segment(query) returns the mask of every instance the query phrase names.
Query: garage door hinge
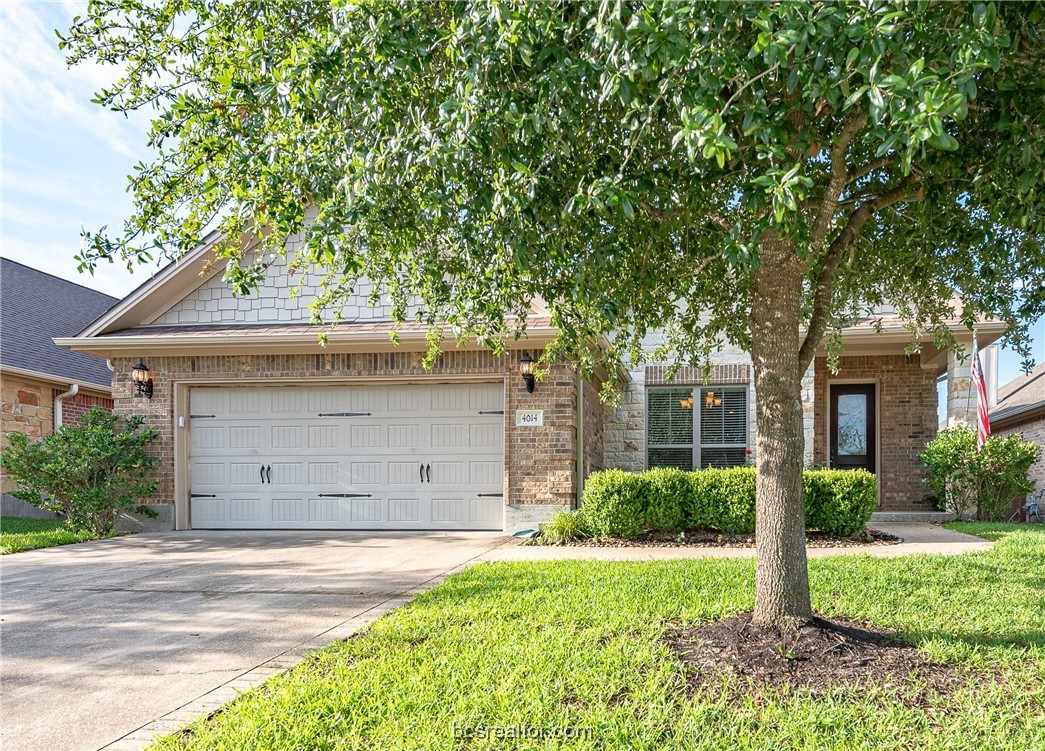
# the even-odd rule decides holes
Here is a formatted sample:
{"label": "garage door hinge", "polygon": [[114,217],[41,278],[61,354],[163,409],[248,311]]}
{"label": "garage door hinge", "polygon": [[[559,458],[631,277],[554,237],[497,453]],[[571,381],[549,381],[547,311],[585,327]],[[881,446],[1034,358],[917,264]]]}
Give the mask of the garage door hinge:
{"label": "garage door hinge", "polygon": [[190,419],[216,418],[216,415],[210,414],[189,414]]}
{"label": "garage door hinge", "polygon": [[373,496],[371,494],[349,493],[330,493],[328,494],[319,494],[319,498],[351,498],[364,497],[369,498]]}
{"label": "garage door hinge", "polygon": [[477,413],[483,415],[504,415],[506,411],[502,410],[492,410],[482,411],[482,410]]}
{"label": "garage door hinge", "polygon": [[339,412],[337,413],[319,413],[318,417],[349,417],[370,416],[373,414],[369,412]]}

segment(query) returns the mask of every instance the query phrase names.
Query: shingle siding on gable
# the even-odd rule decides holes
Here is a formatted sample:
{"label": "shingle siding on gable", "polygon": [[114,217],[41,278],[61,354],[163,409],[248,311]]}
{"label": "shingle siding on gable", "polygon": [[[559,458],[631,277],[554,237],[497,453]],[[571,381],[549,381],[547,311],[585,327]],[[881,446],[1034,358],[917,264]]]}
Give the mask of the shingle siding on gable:
{"label": "shingle siding on gable", "polygon": [[[288,258],[282,257],[273,261],[266,271],[265,281],[255,293],[237,298],[223,279],[223,269],[217,267],[203,284],[151,323],[157,325],[292,323],[308,323],[311,318],[310,305],[318,294],[321,277],[315,274],[288,274]],[[376,307],[368,306],[368,297],[374,287],[370,282],[363,280],[356,286],[356,293],[342,309],[342,318],[347,321],[389,320],[391,316],[391,306],[387,303]],[[288,255],[292,260],[299,243],[292,239],[288,244]]]}

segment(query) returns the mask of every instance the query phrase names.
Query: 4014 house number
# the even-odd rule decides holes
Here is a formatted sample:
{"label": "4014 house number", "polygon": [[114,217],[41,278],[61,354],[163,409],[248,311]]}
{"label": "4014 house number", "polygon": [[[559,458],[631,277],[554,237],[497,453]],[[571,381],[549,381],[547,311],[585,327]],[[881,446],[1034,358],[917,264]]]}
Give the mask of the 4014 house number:
{"label": "4014 house number", "polygon": [[518,410],[516,413],[516,426],[532,427],[533,426],[543,426],[543,410]]}

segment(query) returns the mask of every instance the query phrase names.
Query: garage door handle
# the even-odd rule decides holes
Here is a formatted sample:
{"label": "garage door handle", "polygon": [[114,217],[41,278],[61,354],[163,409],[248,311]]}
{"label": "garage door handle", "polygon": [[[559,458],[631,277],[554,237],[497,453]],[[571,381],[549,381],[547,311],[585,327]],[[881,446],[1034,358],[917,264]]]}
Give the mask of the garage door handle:
{"label": "garage door handle", "polygon": [[483,498],[484,497],[499,497],[503,498],[504,493],[477,493],[477,497]]}
{"label": "garage door handle", "polygon": [[423,485],[425,479],[424,476],[424,463],[421,463],[419,469],[420,477],[420,481]]}
{"label": "garage door handle", "polygon": [[190,493],[190,498],[216,498],[217,496],[213,494]]}
{"label": "garage door handle", "polygon": [[431,465],[430,463],[426,465],[426,469],[427,481],[430,485],[431,481]]}
{"label": "garage door handle", "polygon": [[271,475],[272,467],[273,466],[269,465],[268,466],[265,471],[266,471],[266,477],[268,484],[271,484]]}

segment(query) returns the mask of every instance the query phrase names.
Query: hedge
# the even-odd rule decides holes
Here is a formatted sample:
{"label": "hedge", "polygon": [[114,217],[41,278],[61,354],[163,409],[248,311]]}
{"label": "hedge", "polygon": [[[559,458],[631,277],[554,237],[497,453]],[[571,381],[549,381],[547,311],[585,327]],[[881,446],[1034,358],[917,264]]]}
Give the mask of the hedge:
{"label": "hedge", "polygon": [[[712,529],[727,533],[753,533],[755,526],[755,469],[749,467],[684,472],[674,469],[655,469],[639,473],[610,470],[595,473],[588,478],[582,499],[581,510],[584,526],[597,536],[632,538],[650,530],[675,533],[688,529]],[[814,469],[804,471],[804,497],[807,528],[833,535],[851,535],[864,528],[875,506],[877,494],[874,474],[861,470]]]}

